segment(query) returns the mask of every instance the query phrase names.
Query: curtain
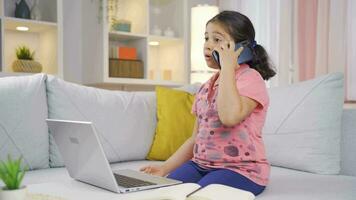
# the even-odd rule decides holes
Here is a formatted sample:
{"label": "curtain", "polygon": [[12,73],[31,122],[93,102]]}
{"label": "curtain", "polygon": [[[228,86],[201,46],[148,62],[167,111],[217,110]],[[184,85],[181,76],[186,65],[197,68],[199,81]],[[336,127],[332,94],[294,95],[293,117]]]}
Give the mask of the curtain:
{"label": "curtain", "polygon": [[[347,28],[346,24],[347,18],[347,0],[298,0],[298,4],[296,8],[298,13],[297,20],[298,18],[298,40],[298,54],[297,58],[299,71],[299,80],[306,80],[325,74],[335,72],[340,72],[345,73],[348,67],[346,62],[347,46],[346,40],[347,34]],[[345,83],[347,89],[348,87],[347,78],[345,75]],[[346,88],[346,95],[348,92]]]}
{"label": "curtain", "polygon": [[305,80],[313,78],[315,75],[316,50],[317,23],[318,0],[297,0],[298,28],[297,36],[298,44],[298,56],[299,76],[299,80]]}

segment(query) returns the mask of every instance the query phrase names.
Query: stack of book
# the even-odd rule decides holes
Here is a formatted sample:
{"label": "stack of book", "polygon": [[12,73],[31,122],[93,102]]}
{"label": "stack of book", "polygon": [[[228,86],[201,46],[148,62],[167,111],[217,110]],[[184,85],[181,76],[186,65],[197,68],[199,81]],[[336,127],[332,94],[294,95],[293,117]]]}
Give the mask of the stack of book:
{"label": "stack of book", "polygon": [[120,46],[112,45],[110,46],[109,59],[109,77],[133,78],[143,78],[144,76],[143,63],[142,61],[137,59],[137,53],[136,48],[132,47]]}
{"label": "stack of book", "polygon": [[141,60],[116,59],[113,58],[109,59],[109,77],[113,77],[130,78],[143,78],[144,76],[143,63]]}
{"label": "stack of book", "polygon": [[114,45],[110,45],[109,50],[109,58],[123,59],[132,60],[137,60],[137,52],[136,48],[132,47],[122,46]]}

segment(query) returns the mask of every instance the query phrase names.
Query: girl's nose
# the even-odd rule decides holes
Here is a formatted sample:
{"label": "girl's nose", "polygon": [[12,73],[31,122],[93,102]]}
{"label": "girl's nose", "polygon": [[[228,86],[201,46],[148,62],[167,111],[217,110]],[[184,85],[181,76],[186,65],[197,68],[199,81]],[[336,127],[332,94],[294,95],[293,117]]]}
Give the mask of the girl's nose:
{"label": "girl's nose", "polygon": [[204,46],[205,49],[208,50],[212,50],[213,49],[212,45],[210,45],[207,41]]}

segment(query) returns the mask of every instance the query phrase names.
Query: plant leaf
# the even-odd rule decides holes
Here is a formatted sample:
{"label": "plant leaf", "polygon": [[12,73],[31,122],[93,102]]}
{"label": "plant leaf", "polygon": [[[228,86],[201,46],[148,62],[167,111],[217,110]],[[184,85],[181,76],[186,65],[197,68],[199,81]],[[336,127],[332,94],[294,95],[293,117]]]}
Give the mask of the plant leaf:
{"label": "plant leaf", "polygon": [[22,156],[20,156],[20,158],[13,160],[12,159],[10,155],[8,155],[8,160],[5,162],[1,161],[0,164],[0,178],[5,184],[7,189],[11,190],[19,188],[24,176],[25,172],[25,170],[22,170],[21,167]]}

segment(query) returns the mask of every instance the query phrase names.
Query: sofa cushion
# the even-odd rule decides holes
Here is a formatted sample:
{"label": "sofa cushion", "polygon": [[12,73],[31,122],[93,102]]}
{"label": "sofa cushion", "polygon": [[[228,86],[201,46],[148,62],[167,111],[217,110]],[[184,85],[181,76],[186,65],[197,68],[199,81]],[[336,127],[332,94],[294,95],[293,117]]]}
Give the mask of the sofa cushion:
{"label": "sofa cushion", "polygon": [[8,154],[12,154],[12,158],[16,158],[22,155],[24,164],[28,166],[30,170],[49,167],[49,161],[48,129],[45,120],[47,117],[47,108],[45,84],[46,75],[42,74],[35,75],[14,77],[8,77],[0,78],[0,160],[6,160]]}
{"label": "sofa cushion", "polygon": [[[156,124],[156,113],[155,96],[154,92],[134,92],[112,91],[88,87],[83,86],[66,82],[60,79],[49,76],[47,82],[47,92],[48,100],[49,118],[82,121],[89,121],[93,122],[98,134],[105,153],[109,161],[112,162],[140,159],[145,159],[151,145]],[[50,135],[50,165],[53,167],[63,166],[63,162],[51,134]]]}
{"label": "sofa cushion", "polygon": [[322,174],[335,174],[339,173],[340,167],[340,144],[341,122],[344,92],[343,85],[344,81],[342,73],[335,73],[333,74],[325,75],[318,78],[284,87],[278,87],[269,89],[270,101],[270,106],[263,131],[266,148],[267,156],[272,165],[279,166]]}
{"label": "sofa cushion", "polygon": [[187,92],[168,88],[160,87],[156,87],[157,109],[157,125],[155,133],[154,140],[147,158],[151,160],[165,160],[169,158],[192,134],[195,121],[195,116],[191,112],[192,106],[194,99],[194,95]]}

